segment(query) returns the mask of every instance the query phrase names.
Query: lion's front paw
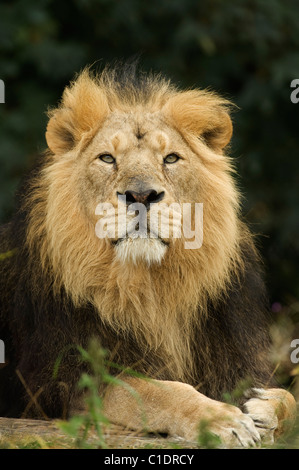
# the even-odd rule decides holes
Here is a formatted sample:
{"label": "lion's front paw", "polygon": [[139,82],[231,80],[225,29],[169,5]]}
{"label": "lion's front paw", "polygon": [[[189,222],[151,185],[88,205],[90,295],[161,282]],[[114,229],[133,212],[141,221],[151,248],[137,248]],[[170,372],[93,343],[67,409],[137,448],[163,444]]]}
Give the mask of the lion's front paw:
{"label": "lion's front paw", "polygon": [[227,405],[227,410],[225,404],[223,407],[223,413],[222,417],[211,423],[210,432],[214,433],[221,439],[221,443],[225,446],[232,447],[257,447],[260,443],[260,436],[256,429],[253,421],[251,417],[241,412],[238,408]]}
{"label": "lion's front paw", "polygon": [[290,393],[281,389],[268,389],[252,388],[245,393],[245,397],[249,399],[243,406],[243,410],[252,418],[264,444],[273,444],[276,436],[278,434],[286,427],[287,421],[292,421],[296,406],[294,399]]}
{"label": "lion's front paw", "polygon": [[[259,433],[256,429],[253,421],[249,415],[243,413],[238,407],[219,402],[215,402],[212,407],[207,407],[204,413],[199,416],[199,425],[196,426],[197,438],[200,437],[200,432],[208,432],[219,438],[221,442],[220,447],[227,447],[231,448],[236,447],[256,447],[260,445],[260,437]],[[194,440],[195,432],[195,427],[191,426],[185,437],[190,440]]]}

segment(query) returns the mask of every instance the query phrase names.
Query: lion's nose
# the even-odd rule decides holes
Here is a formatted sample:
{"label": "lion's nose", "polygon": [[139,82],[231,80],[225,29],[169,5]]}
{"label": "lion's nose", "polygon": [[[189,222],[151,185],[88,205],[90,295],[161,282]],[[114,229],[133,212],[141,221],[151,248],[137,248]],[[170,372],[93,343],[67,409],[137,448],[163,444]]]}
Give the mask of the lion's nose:
{"label": "lion's nose", "polygon": [[132,203],[136,203],[136,202],[144,204],[147,208],[152,203],[156,203],[160,201],[164,198],[165,192],[163,191],[158,193],[156,190],[150,189],[149,190],[141,192],[137,192],[129,190],[125,191],[125,193],[124,194],[118,193],[118,195],[125,195],[126,197],[126,204],[128,205]]}

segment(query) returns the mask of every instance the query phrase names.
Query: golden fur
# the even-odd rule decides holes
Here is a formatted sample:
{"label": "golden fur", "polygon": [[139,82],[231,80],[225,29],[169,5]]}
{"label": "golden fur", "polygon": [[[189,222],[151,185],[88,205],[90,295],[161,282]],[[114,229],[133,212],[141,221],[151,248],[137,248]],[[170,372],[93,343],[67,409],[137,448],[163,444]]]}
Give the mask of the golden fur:
{"label": "golden fur", "polygon": [[[32,413],[35,418],[41,408],[53,418],[82,409],[83,397],[76,384],[85,366],[70,349],[70,345],[87,346],[94,335],[123,368],[133,367],[155,380],[147,381],[123,374],[126,386],[107,387],[103,392],[104,410],[111,421],[136,429],[143,426],[143,411],[149,430],[168,433],[192,440],[197,438],[198,424],[203,419],[209,421],[209,429],[220,437],[226,445],[255,446],[262,436],[273,440],[274,433],[281,432],[285,421],[294,417],[295,405],[293,397],[286,391],[260,389],[271,384],[271,369],[266,359],[269,343],[264,305],[264,290],[259,262],[250,233],[239,217],[240,196],[232,176],[233,170],[230,158],[223,152],[232,135],[229,102],[207,90],[180,91],[159,76],[136,76],[135,72],[119,79],[116,68],[95,76],[85,69],[65,91],[59,107],[50,111],[46,137],[49,148],[42,163],[27,182],[20,209],[14,220],[0,231],[1,246],[6,249],[17,247],[16,257],[0,265],[0,330],[12,343],[8,367],[2,370],[10,379],[10,391],[0,386],[0,408],[12,417],[34,406],[25,399],[13,372],[19,370],[39,405]],[[124,237],[119,230],[110,237],[98,238],[96,231],[99,221],[111,226],[114,211],[118,222],[127,205],[118,203],[124,193],[134,198],[150,194],[156,203],[179,207],[186,203],[203,203],[203,244],[195,249],[186,249],[187,234],[179,238],[161,233],[165,212],[161,211],[161,221],[156,226],[158,237],[137,238],[130,232]],[[240,381],[250,378],[254,386],[243,409],[222,403],[223,392],[232,392]],[[54,362],[65,350],[57,377],[53,379]],[[170,216],[170,226],[174,231],[179,221],[175,210]],[[110,208],[104,216],[98,209],[99,205],[108,203]],[[153,209],[152,205],[146,213],[147,228]],[[135,214],[127,210],[129,224]],[[167,157],[175,155],[175,161],[169,162]],[[129,391],[134,388],[140,399]],[[198,222],[192,212],[192,223]]]}
{"label": "golden fur", "polygon": [[[133,89],[126,97],[113,86],[108,73],[95,78],[86,70],[65,91],[59,108],[51,111],[46,137],[51,152],[41,180],[33,191],[29,206],[33,207],[27,240],[30,245],[40,243],[41,264],[55,273],[57,291],[62,284],[76,305],[89,301],[96,306],[101,316],[117,330],[124,332],[133,330],[144,348],[154,348],[172,364],[177,376],[185,380],[192,374],[192,362],[189,357],[191,330],[198,305],[205,311],[207,299],[215,299],[230,281],[231,272],[240,266],[239,247],[240,237],[244,237],[244,228],[240,231],[238,219],[239,196],[232,178],[230,159],[221,152],[231,139],[232,127],[228,112],[230,104],[212,92],[197,90],[179,91],[160,79],[151,81],[151,95],[145,98],[139,97]],[[131,263],[123,264],[117,259],[112,244],[96,238],[94,210],[98,202],[115,202],[112,192],[103,186],[95,193],[95,186],[86,183],[83,168],[98,154],[107,128],[108,138],[118,147],[125,147],[126,154],[131,153],[130,167],[124,166],[117,176],[108,175],[109,186],[126,187],[132,175],[137,172],[140,151],[135,137],[136,125],[141,126],[142,132],[150,134],[150,144],[146,140],[144,152],[148,151],[154,139],[161,153],[170,152],[174,142],[189,159],[189,168],[182,170],[178,167],[175,182],[181,189],[169,183],[169,202],[204,202],[204,243],[200,250],[184,250],[183,239],[171,244],[162,264],[153,263],[150,267],[141,261],[135,266]],[[161,163],[145,156],[149,162],[139,172],[139,177],[164,185],[168,183],[161,171]],[[127,143],[123,133],[116,134],[124,127]]]}

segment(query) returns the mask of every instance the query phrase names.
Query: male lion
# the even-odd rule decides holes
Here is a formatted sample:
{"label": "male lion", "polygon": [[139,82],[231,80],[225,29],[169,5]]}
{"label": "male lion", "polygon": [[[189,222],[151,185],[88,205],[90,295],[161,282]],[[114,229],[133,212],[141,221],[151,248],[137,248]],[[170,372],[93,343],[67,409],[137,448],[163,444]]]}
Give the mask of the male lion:
{"label": "male lion", "polygon": [[[143,428],[145,415],[147,429],[191,440],[196,440],[201,420],[227,446],[254,446],[265,436],[270,440],[283,430],[285,420],[293,416],[296,402],[287,391],[272,388],[271,369],[267,361],[269,343],[264,289],[259,260],[249,231],[239,217],[239,194],[234,184],[230,159],[222,152],[231,139],[232,129],[228,102],[210,91],[196,90],[180,91],[162,77],[139,74],[131,67],[107,68],[95,77],[87,69],[65,90],[59,108],[50,111],[46,137],[49,148],[23,186],[18,209],[12,222],[2,227],[0,233],[1,253],[9,253],[0,263],[0,338],[5,341],[6,366],[1,369],[0,412],[7,416],[47,416],[53,418],[72,414],[83,408],[83,392],[76,387],[84,367],[77,354],[75,344],[87,348],[91,338],[96,337],[115,363],[146,375],[153,380],[145,380],[129,373],[121,377],[129,386],[111,386],[102,390],[106,415],[113,422],[135,429]],[[190,207],[191,225],[196,223],[192,205],[203,203],[203,243],[196,247],[188,247],[186,233],[182,231],[181,236],[163,235],[165,209],[175,202],[177,207]],[[119,227],[113,232],[122,211],[131,223],[136,214],[130,207],[134,202],[146,208],[145,235]],[[224,392],[229,393],[248,379],[251,387],[238,407],[221,402]],[[164,204],[160,219],[156,219],[155,236],[148,229],[148,221],[154,208]],[[181,221],[177,210],[168,213],[169,229],[177,228]],[[107,223],[106,237],[98,236],[96,226],[104,218]],[[57,376],[52,375],[57,357],[62,357]],[[106,203],[113,211],[100,212],[99,205]]]}

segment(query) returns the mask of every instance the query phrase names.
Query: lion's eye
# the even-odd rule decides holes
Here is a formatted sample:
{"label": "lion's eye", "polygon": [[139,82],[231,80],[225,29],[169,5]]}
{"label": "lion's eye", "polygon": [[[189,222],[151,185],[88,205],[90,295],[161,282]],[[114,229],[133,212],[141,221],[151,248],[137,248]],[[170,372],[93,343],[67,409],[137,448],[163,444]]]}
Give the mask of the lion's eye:
{"label": "lion's eye", "polygon": [[176,163],[180,158],[179,156],[173,153],[168,155],[164,158],[164,163],[169,164]]}
{"label": "lion's eye", "polygon": [[106,163],[111,164],[115,162],[115,158],[111,155],[109,154],[103,154],[98,156],[99,159]]}

